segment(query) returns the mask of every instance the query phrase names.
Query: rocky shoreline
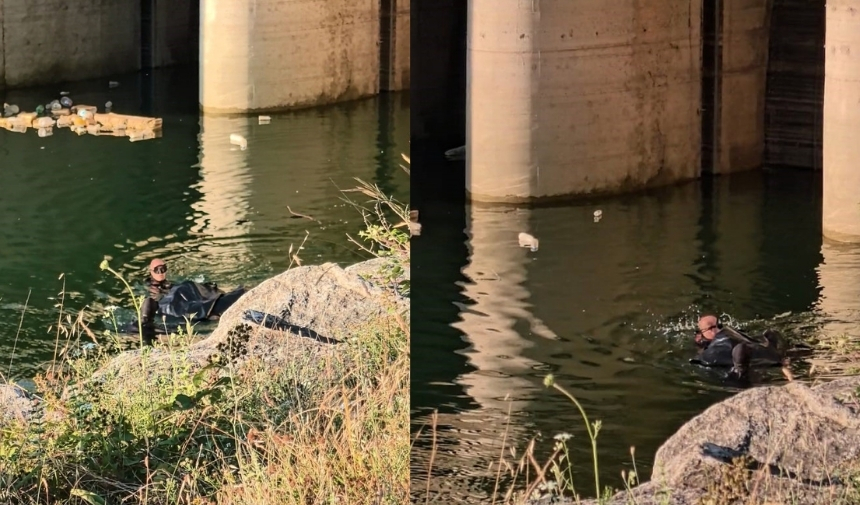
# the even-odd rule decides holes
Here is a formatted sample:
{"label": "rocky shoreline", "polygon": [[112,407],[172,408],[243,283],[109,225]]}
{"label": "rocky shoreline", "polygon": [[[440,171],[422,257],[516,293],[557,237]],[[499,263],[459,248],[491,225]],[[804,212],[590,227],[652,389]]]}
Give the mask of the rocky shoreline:
{"label": "rocky shoreline", "polygon": [[[854,376],[814,385],[795,381],[782,386],[758,387],[744,391],[712,406],[685,424],[657,450],[650,481],[616,494],[601,504],[612,505],[632,504],[649,505],[718,505],[735,503],[778,504],[839,504],[860,503],[860,405],[858,398],[860,377]],[[544,498],[530,501],[530,505],[567,504],[575,501]],[[584,500],[577,503],[594,505],[598,500]]]}
{"label": "rocky shoreline", "polygon": [[[325,362],[333,353],[338,353],[338,339],[308,337],[353,335],[355,329],[396,312],[408,328],[409,321],[409,299],[398,292],[391,284],[409,280],[409,268],[392,279],[384,275],[387,259],[377,258],[343,268],[333,263],[292,268],[265,281],[248,291],[222,315],[217,326],[210,335],[178,351],[159,346],[143,352],[139,349],[122,352],[112,358],[92,376],[92,381],[99,381],[106,376],[127,377],[128,387],[143,387],[171,373],[170,369],[180,360],[187,373],[194,373],[215,360],[226,360],[234,370],[241,370],[243,364],[252,360],[274,369],[293,360]],[[0,422],[15,418],[26,421],[40,408],[39,397],[13,384],[2,384],[0,388]],[[277,315],[285,324],[280,328],[268,329],[247,319],[247,310]],[[145,354],[147,378],[140,377],[140,363]]]}

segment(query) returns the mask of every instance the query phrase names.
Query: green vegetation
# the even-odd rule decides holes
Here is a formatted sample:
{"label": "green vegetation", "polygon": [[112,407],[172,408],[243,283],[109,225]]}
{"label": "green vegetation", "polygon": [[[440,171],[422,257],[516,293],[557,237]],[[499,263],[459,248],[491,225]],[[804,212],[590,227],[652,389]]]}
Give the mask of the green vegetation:
{"label": "green vegetation", "polygon": [[[96,336],[87,326],[83,311],[74,318],[59,306],[56,363],[35,378],[35,396],[39,405],[28,420],[0,418],[0,503],[65,504],[238,504],[407,503],[409,488],[409,315],[396,312],[393,304],[390,313],[334,338],[342,341],[339,351],[292,361],[274,370],[258,358],[248,358],[249,328],[237,327],[206,366],[198,367],[188,358],[194,331],[190,328],[169,337],[169,344],[125,353],[134,357],[119,367],[105,366],[116,358],[116,335]],[[391,214],[408,222],[408,207],[382,194],[378,188],[361,181],[356,191],[370,197],[372,206],[351,202],[361,210],[367,228],[353,241],[372,254],[386,259],[381,278],[396,280],[409,266],[409,236],[389,221]],[[124,282],[139,315],[140,303],[120,274],[104,262],[101,266]],[[408,296],[408,285],[398,281],[397,291]]]}
{"label": "green vegetation", "polygon": [[[530,439],[524,451],[506,445],[507,437],[503,438],[499,459],[495,463],[496,478],[492,495],[480,503],[505,504],[524,504],[534,501],[543,505],[550,503],[577,503],[604,504],[609,502],[629,505],[673,503],[674,490],[659,482],[651,482],[650,496],[646,499],[637,493],[635,488],[643,483],[637,469],[634,446],[630,448],[632,471],[620,471],[625,488],[600,487],[597,438],[602,423],[598,420],[591,422],[579,401],[555,381],[553,375],[546,375],[543,385],[553,388],[566,396],[579,411],[584,422],[591,447],[594,477],[594,487],[585,498],[574,485],[574,474],[568,442],[572,437],[563,432],[553,437],[553,451],[545,461],[539,463],[536,454],[537,438]],[[715,466],[715,472],[706,489],[696,495],[694,505],[717,505],[750,504],[766,505],[810,503],[809,497],[790,485],[790,481],[772,473],[767,467],[758,467],[747,455],[732,459],[731,463]],[[840,471],[825,469],[829,477],[838,478],[845,484],[841,487],[834,487],[824,500],[813,503],[846,504],[860,503],[860,461],[854,467]],[[832,344],[820,348],[821,359],[842,363],[846,355],[857,356],[856,344],[847,345],[842,337],[828,340]],[[426,498],[429,503],[433,461],[436,450],[435,414],[431,433],[433,444],[426,477]],[[792,443],[797,441],[786,440],[779,443]],[[501,485],[504,472],[505,485]],[[855,394],[860,398],[860,389]],[[822,452],[829,449],[821,446]]]}

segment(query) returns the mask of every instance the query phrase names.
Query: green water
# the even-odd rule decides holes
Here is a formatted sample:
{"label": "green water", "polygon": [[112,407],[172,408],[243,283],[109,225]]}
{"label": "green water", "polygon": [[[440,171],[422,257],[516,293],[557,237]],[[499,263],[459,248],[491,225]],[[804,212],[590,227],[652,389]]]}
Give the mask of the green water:
{"label": "green water", "polygon": [[[227,290],[239,285],[249,287],[288,268],[290,246],[297,247],[310,233],[300,256],[305,265],[331,261],[347,264],[366,258],[345,236],[361,229],[360,213],[340,199],[359,176],[408,203],[409,177],[399,166],[401,152],[409,153],[409,94],[386,94],[376,98],[271,116],[271,124],[259,125],[257,116],[219,117],[199,114],[197,103],[198,82],[195,68],[177,68],[32,89],[7,91],[4,101],[29,111],[68,90],[75,103],[102,106],[110,99],[115,113],[163,117],[162,138],[132,143],[121,137],[77,135],[66,129],[55,129],[53,137],[39,138],[33,129],[24,134],[0,131],[0,373],[26,378],[53,355],[59,301],[73,314],[85,308],[94,330],[105,330],[104,305],[130,306],[119,282],[98,267],[106,255],[112,266],[139,283],[151,258],[160,257],[168,261],[170,279],[211,279]],[[238,132],[249,140],[246,151],[230,144],[229,135]],[[120,81],[120,87],[109,89],[108,80]]]}
{"label": "green water", "polygon": [[[552,451],[555,435],[567,432],[576,489],[585,496],[594,496],[591,447],[578,408],[559,392],[543,387],[547,373],[580,400],[591,420],[603,422],[598,437],[599,471],[602,484],[622,488],[621,470],[632,471],[630,447],[635,447],[636,466],[644,480],[650,476],[656,451],[681,425],[736,390],[721,381],[720,372],[689,364],[696,352],[692,337],[699,313],[714,312],[755,333],[773,327],[791,338],[860,333],[857,276],[860,266],[860,247],[826,243],[821,238],[821,173],[767,169],[635,194],[540,208],[471,206],[436,200],[415,191],[413,200],[421,199],[422,235],[412,241],[412,354],[430,365],[411,367],[413,496],[416,503],[425,501],[430,472],[429,495],[440,503],[489,503],[498,479],[502,497],[511,483],[507,467],[497,474],[500,457],[515,467],[530,441],[536,440],[536,458],[542,465]],[[518,233],[529,232],[540,240],[537,252],[518,246]],[[777,369],[755,376],[754,385],[784,383]],[[462,166],[439,160],[433,169],[462,170]],[[809,366],[798,360],[796,374],[803,378]],[[602,209],[602,220],[594,222],[593,211]],[[438,410],[433,446],[433,411]]]}

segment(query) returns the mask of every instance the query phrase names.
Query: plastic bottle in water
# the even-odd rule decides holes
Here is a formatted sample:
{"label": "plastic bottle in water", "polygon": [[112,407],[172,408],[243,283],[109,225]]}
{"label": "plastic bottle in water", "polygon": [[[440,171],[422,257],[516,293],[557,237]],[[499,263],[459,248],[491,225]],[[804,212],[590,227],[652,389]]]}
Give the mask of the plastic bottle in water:
{"label": "plastic bottle in water", "polygon": [[4,104],[3,116],[6,117],[10,117],[15,115],[19,113],[19,108],[17,105],[11,104]]}

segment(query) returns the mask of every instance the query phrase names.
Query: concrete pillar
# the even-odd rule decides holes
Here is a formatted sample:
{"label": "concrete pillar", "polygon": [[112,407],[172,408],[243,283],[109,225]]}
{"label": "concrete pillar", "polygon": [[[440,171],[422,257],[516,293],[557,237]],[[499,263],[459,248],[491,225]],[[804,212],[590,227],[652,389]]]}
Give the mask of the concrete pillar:
{"label": "concrete pillar", "polygon": [[410,84],[410,4],[408,0],[381,0],[380,13],[381,34],[380,39],[380,90],[395,91],[408,89]]}
{"label": "concrete pillar", "polygon": [[310,0],[299,2],[288,0],[202,0],[200,16],[200,104],[203,111],[228,113],[275,110],[337,102],[376,94],[379,89],[379,0]]}
{"label": "concrete pillar", "polygon": [[721,49],[722,70],[719,100],[721,106],[717,160],[714,173],[725,173],[760,168],[764,159],[765,137],[765,103],[768,50],[768,36],[771,0],[715,0],[722,3],[722,20]]}
{"label": "concrete pillar", "polygon": [[0,0],[2,23],[2,47],[6,84],[10,88],[79,80],[139,70],[140,34],[140,5],[138,0],[118,0],[106,2],[101,0],[83,0],[72,2],[60,0]]}
{"label": "concrete pillar", "polygon": [[511,201],[631,189],[695,178],[698,174],[701,131],[698,111],[701,86],[700,47],[700,3],[683,0],[660,2],[634,2],[630,0],[546,0],[539,2],[513,0],[470,0],[468,5],[467,126],[467,190],[474,200]]}
{"label": "concrete pillar", "polygon": [[823,133],[823,200],[822,227],[823,235],[829,239],[846,242],[860,242],[860,155],[860,144],[856,137],[860,122],[860,44],[860,0],[829,0],[826,6],[825,63]]}

